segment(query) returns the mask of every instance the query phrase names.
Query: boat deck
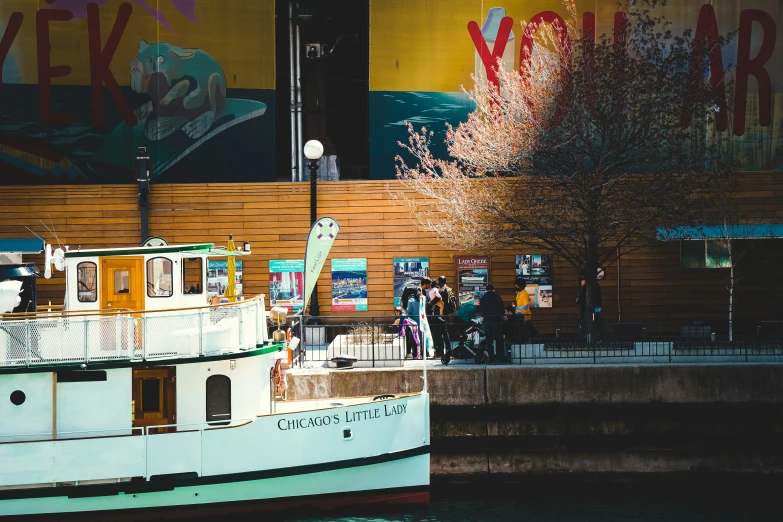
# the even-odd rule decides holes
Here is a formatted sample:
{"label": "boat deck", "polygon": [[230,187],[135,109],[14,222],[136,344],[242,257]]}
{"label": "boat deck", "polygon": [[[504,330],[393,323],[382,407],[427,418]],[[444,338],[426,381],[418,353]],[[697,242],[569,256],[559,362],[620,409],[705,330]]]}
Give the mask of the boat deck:
{"label": "boat deck", "polygon": [[200,307],[150,311],[122,310],[103,310],[92,312],[51,311],[20,314],[5,314],[0,316],[0,369],[68,364],[85,364],[98,361],[134,361],[187,358],[238,352],[254,349],[267,341],[266,328],[266,316],[262,295],[239,302]]}

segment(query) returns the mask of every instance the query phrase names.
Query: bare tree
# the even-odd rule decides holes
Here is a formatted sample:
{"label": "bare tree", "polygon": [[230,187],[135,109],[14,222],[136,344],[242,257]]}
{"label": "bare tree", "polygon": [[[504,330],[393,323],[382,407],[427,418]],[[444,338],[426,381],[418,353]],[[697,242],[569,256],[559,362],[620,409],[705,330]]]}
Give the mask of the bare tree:
{"label": "bare tree", "polygon": [[667,21],[656,14],[659,0],[628,0],[625,6],[626,20],[616,27],[612,37],[582,31],[574,4],[568,3],[569,20],[542,24],[524,24],[523,53],[520,71],[504,71],[499,60],[497,74],[501,88],[474,77],[474,89],[466,92],[476,108],[459,127],[448,127],[446,141],[450,159],[434,158],[430,151],[432,132],[410,128],[405,157],[397,156],[397,174],[414,192],[426,196],[427,203],[402,190],[392,195],[410,205],[419,226],[442,237],[453,249],[487,253],[513,247],[544,248],[565,260],[587,279],[587,307],[591,310],[598,266],[612,262],[613,253],[653,236],[655,225],[684,224],[704,205],[698,191],[709,173],[719,169],[712,161],[722,133],[706,134],[720,108],[725,106],[725,79],[707,77],[707,59],[714,48],[725,45],[728,39],[709,33],[693,39],[688,31],[678,36],[669,32]]}

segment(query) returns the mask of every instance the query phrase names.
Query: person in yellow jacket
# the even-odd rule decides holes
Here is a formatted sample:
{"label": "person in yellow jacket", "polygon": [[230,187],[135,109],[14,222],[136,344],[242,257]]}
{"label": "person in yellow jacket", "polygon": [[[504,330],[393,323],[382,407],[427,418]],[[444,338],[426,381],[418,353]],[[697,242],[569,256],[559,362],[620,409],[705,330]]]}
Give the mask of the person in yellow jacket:
{"label": "person in yellow jacket", "polygon": [[520,321],[520,328],[522,328],[522,339],[527,340],[528,336],[537,336],[538,334],[534,327],[531,325],[532,315],[530,297],[526,289],[526,283],[523,278],[518,278],[515,282],[516,293],[515,302],[515,314],[520,315],[524,318],[524,327]]}

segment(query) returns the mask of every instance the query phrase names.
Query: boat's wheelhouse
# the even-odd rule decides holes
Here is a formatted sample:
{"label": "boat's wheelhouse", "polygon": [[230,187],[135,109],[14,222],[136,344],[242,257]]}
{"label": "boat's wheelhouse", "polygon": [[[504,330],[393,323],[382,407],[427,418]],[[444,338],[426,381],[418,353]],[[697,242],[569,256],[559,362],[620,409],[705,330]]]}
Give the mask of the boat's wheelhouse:
{"label": "boat's wheelhouse", "polygon": [[67,306],[69,310],[89,311],[119,309],[146,311],[198,307],[209,303],[209,294],[207,288],[207,260],[216,251],[207,244],[181,247],[156,247],[91,251],[72,251],[66,253]]}
{"label": "boat's wheelhouse", "polygon": [[255,354],[278,351],[268,343],[263,295],[228,303],[211,304],[207,286],[207,258],[235,253],[215,249],[212,244],[194,245],[75,251],[65,252],[66,299],[63,310],[0,315],[0,397],[15,397],[15,401],[0,401],[0,441],[96,437],[127,434],[152,427],[157,431],[176,429],[175,424],[219,426],[270,412],[269,382],[258,377],[267,373],[273,363]]}

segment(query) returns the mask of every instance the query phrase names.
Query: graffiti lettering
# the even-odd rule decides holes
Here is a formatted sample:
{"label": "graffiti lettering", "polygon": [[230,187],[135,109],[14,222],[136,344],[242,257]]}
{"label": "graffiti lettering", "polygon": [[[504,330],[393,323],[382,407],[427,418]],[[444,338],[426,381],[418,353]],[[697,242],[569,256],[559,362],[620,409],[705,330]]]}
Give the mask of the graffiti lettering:
{"label": "graffiti lettering", "polygon": [[[527,77],[529,73],[528,68],[528,63],[533,51],[533,39],[538,28],[544,23],[552,25],[558,38],[557,44],[561,63],[567,62],[570,58],[570,42],[568,38],[568,30],[562,18],[556,13],[552,11],[544,11],[534,16],[530,21],[525,28],[521,42],[520,53],[520,65],[519,72],[523,77]],[[555,112],[551,125],[556,126],[565,118],[565,111],[558,102],[558,107]]]}
{"label": "graffiti lettering", "polygon": [[499,88],[499,81],[497,75],[498,58],[502,57],[512,29],[513,23],[513,19],[509,17],[504,17],[500,23],[495,43],[491,52],[489,50],[485,40],[477,23],[474,21],[469,22],[468,27],[469,33],[478,52],[486,71],[487,80]]}
{"label": "graffiti lettering", "polygon": [[626,12],[619,11],[614,14],[613,37],[613,44],[615,49],[616,49],[625,45],[627,36],[626,34],[625,27],[627,16]]}
{"label": "graffiti lettering", "polygon": [[[740,14],[736,84],[734,134],[740,136],[744,134],[746,125],[746,114],[749,76],[754,76],[758,85],[759,124],[763,127],[772,125],[772,87],[769,73],[765,68],[775,48],[776,38],[775,21],[767,12],[755,9],[745,9]],[[558,45],[561,57],[565,60],[570,54],[566,24],[558,14],[552,11],[544,11],[533,16],[525,28],[521,42],[519,72],[524,76],[527,70],[527,64],[533,49],[533,38],[539,26],[544,23],[553,25],[558,35]],[[468,31],[486,69],[488,81],[498,84],[497,76],[493,68],[505,48],[513,22],[510,17],[503,17],[494,46],[491,54],[477,23],[472,20],[468,25]],[[728,129],[728,115],[725,91],[721,82],[723,75],[722,50],[717,46],[708,49],[711,82],[716,89],[715,105],[718,109],[716,120],[717,130],[722,131]],[[718,25],[713,5],[705,4],[700,10],[693,44],[696,49],[705,49],[718,37]],[[614,16],[614,46],[621,46],[627,37],[623,28],[628,15],[623,12],[616,12]],[[582,29],[585,37],[595,40],[595,13],[585,12],[582,18]],[[760,48],[751,60],[751,35],[754,22],[760,24],[763,35]],[[685,126],[689,124],[692,114],[685,108],[680,122]],[[592,56],[584,55],[585,66],[589,68],[592,63]],[[699,67],[695,62],[692,67]]]}
{"label": "graffiti lettering", "polygon": [[39,97],[39,120],[43,123],[62,125],[73,123],[77,119],[75,114],[54,114],[51,109],[51,79],[69,75],[72,70],[69,65],[50,66],[50,46],[49,21],[69,21],[73,16],[71,11],[55,9],[37,10],[36,18],[38,73]]}
{"label": "graffiti lettering", "polygon": [[[716,115],[716,126],[719,131],[725,131],[728,126],[728,115],[725,91],[722,79],[724,74],[722,52],[720,47],[715,43],[719,36],[716,16],[713,5],[705,4],[700,10],[693,43],[693,47],[697,55],[707,49],[709,55],[710,75],[711,82],[716,91],[716,98],[714,102],[719,109]],[[684,128],[689,124],[692,116],[689,105],[685,107],[681,123]],[[691,72],[694,73],[696,68],[701,65],[695,62],[691,64]]]}
{"label": "graffiti lettering", "polygon": [[103,127],[105,122],[103,90],[103,85],[106,85],[126,124],[132,127],[136,125],[137,120],[121,91],[117,81],[110,70],[110,64],[132,13],[132,6],[128,3],[121,4],[114,24],[105,46],[101,50],[101,34],[99,6],[93,2],[87,5],[88,21],[89,50],[92,96],[92,118],[94,127],[99,128]]}
{"label": "graffiti lettering", "polygon": [[[98,5],[93,2],[87,5],[90,68],[91,78],[93,123],[94,127],[103,127],[105,120],[105,113],[103,97],[103,84],[107,87],[125,122],[130,126],[136,126],[137,120],[123,95],[116,80],[110,70],[110,64],[132,13],[132,6],[128,3],[121,4],[113,27],[104,47],[101,48],[100,13]],[[67,125],[76,121],[76,115],[67,113],[56,114],[52,112],[52,79],[68,76],[73,70],[69,65],[51,65],[50,56],[51,41],[49,27],[49,22],[64,22],[73,19],[73,14],[70,10],[58,9],[41,9],[36,12],[36,25],[39,119],[43,123],[59,125]],[[22,24],[24,17],[22,13],[16,12],[11,14],[8,24],[0,42],[0,81],[2,81],[2,67]]]}
{"label": "graffiti lettering", "polygon": [[[776,36],[775,22],[769,14],[763,11],[754,9],[746,9],[740,13],[740,23],[738,43],[738,57],[736,79],[736,93],[734,131],[735,135],[740,136],[744,134],[745,126],[748,80],[752,74],[756,79],[758,87],[759,124],[763,127],[770,126],[772,122],[771,103],[772,95],[770,75],[763,65],[771,58],[775,46]],[[750,53],[751,35],[753,22],[757,22],[762,26],[763,36],[760,48],[754,59],[750,59]]]}
{"label": "graffiti lettering", "polygon": [[568,39],[568,31],[564,20],[556,13],[552,11],[545,11],[535,15],[528,23],[523,33],[520,50],[520,72],[523,76],[527,74],[527,64],[533,50],[533,39],[538,28],[543,24],[548,24],[552,25],[558,37],[558,48],[560,53],[561,59],[566,60],[570,55],[570,43]]}
{"label": "graffiti lettering", "polygon": [[[3,74],[3,66],[12,44],[21,26],[24,17],[22,13],[15,12],[11,14],[8,24],[0,42],[0,85],[2,84]],[[2,89],[0,89],[0,114],[2,114]]]}

